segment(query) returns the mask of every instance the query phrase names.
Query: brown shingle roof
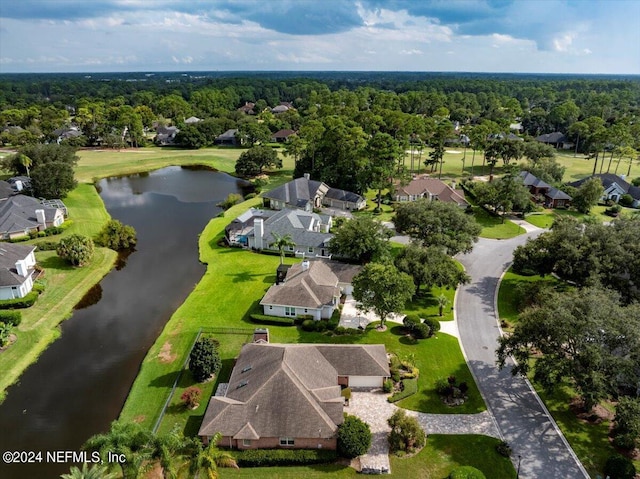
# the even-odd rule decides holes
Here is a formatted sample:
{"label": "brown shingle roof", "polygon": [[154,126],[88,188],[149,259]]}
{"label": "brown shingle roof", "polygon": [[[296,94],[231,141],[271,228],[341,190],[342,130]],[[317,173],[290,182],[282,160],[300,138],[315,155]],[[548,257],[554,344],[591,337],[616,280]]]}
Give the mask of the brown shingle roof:
{"label": "brown shingle roof", "polygon": [[421,196],[427,193],[433,196],[437,196],[440,201],[450,202],[454,202],[460,205],[467,205],[468,203],[465,199],[463,190],[455,190],[440,180],[428,177],[419,177],[414,179],[408,184],[404,186],[397,186],[397,195],[402,195],[403,193],[408,196]]}

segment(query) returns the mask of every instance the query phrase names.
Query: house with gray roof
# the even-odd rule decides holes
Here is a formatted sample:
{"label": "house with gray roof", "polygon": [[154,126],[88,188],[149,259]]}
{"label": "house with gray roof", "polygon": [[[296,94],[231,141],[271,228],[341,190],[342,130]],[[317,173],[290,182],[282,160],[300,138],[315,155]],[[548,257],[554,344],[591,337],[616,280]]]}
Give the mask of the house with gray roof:
{"label": "house with gray roof", "polygon": [[240,143],[237,137],[238,129],[229,129],[215,138],[213,144],[221,146],[236,146]]}
{"label": "house with gray roof", "polygon": [[366,207],[366,200],[358,194],[330,187],[324,183],[316,180],[311,180],[309,174],[306,172],[303,176],[278,187],[263,194],[265,205],[270,208],[278,210],[288,207],[302,209],[308,211],[324,206],[346,210],[359,210]]}
{"label": "house with gray roof", "polygon": [[544,134],[539,136],[535,138],[535,141],[553,146],[557,149],[569,149],[574,148],[575,144],[569,140],[569,138],[564,134],[560,132],[551,132],[553,133]]}
{"label": "house with gray roof", "polygon": [[24,245],[8,243],[2,243],[0,246],[0,300],[20,298],[24,297],[32,290],[36,261],[34,253],[36,248],[32,245]]}
{"label": "house with gray roof", "polygon": [[564,208],[569,207],[572,199],[573,198],[566,193],[550,185],[529,172],[523,170],[520,174],[524,185],[528,188],[534,200],[540,202],[539,198],[543,198],[544,205],[549,208]]}
{"label": "house with gray roof", "polygon": [[624,178],[612,173],[607,173],[603,174],[597,174],[568,184],[578,189],[587,179],[596,178],[600,179],[604,189],[603,194],[600,200],[604,203],[608,200],[610,200],[617,203],[622,195],[628,194],[633,198],[632,206],[635,208],[640,208],[640,187],[634,186],[627,182]]}
{"label": "house with gray roof", "polygon": [[361,271],[361,266],[322,260],[306,260],[291,266],[287,271],[284,280],[271,286],[260,302],[265,315],[288,317],[308,316],[316,320],[329,319],[337,307],[342,294],[352,294],[352,278]]}
{"label": "house with gray roof", "polygon": [[225,228],[225,235],[227,243],[232,246],[239,246],[259,250],[277,250],[272,244],[276,236],[284,236],[289,235],[295,246],[286,250],[300,257],[328,256],[328,243],[333,236],[330,232],[333,223],[331,216],[290,208],[283,209],[279,211],[254,209],[252,208],[241,215]]}
{"label": "house with gray roof", "polygon": [[41,231],[52,226],[59,226],[65,221],[64,211],[60,208],[43,205],[40,201],[32,197],[23,195],[16,195],[0,202],[0,238],[5,239],[10,239],[27,235],[32,232]]}
{"label": "house with gray roof", "polygon": [[344,399],[341,395],[341,386],[364,387],[370,388],[379,387],[390,374],[386,352],[384,345],[281,344],[274,344],[261,341],[244,345],[237,359],[228,384],[211,397],[198,434],[206,444],[217,431],[223,434],[218,446],[241,449],[275,448],[336,449],[338,427],[343,421]]}

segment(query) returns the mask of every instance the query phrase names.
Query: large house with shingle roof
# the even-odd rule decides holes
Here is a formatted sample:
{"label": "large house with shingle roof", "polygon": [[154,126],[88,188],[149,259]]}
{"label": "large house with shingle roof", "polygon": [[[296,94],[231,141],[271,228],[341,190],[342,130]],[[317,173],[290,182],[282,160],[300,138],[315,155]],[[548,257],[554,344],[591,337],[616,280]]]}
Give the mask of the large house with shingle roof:
{"label": "large house with shingle roof", "polygon": [[617,203],[622,195],[627,194],[633,198],[632,206],[635,208],[640,208],[640,187],[634,186],[630,184],[621,177],[611,173],[604,174],[597,174],[568,184],[578,189],[587,179],[594,178],[598,178],[601,180],[604,190],[601,200],[603,202],[610,200]]}
{"label": "large house with shingle roof", "polygon": [[332,220],[331,216],[290,208],[283,209],[279,211],[254,209],[252,208],[239,216],[225,228],[225,235],[227,243],[232,246],[241,246],[256,250],[277,250],[272,245],[276,236],[284,236],[289,235],[295,246],[286,250],[301,257],[329,256],[328,244],[333,235],[329,232],[332,225]]}
{"label": "large house with shingle roof", "polygon": [[309,261],[305,260],[292,266],[287,270],[283,280],[271,286],[260,302],[265,315],[288,317],[308,316],[316,320],[331,318],[332,314],[338,306],[341,294],[350,294],[352,290],[352,281],[354,276],[361,271],[361,266],[329,261],[319,260]]}
{"label": "large house with shingle roof", "polygon": [[32,290],[33,284],[33,274],[35,270],[36,261],[34,253],[36,247],[32,245],[23,245],[7,243],[2,243],[0,246],[0,300],[14,299],[24,297]]}
{"label": "large house with shingle roof", "polygon": [[414,201],[425,198],[431,201],[440,201],[453,203],[462,208],[466,208],[470,205],[465,198],[464,191],[460,189],[455,189],[438,179],[424,175],[413,178],[407,185],[396,184],[394,196],[395,201],[401,202]]}
{"label": "large house with shingle roof", "polygon": [[534,200],[538,200],[542,196],[544,205],[549,208],[565,208],[569,207],[572,199],[567,193],[550,185],[529,172],[523,170],[520,174],[524,185],[528,188]]}
{"label": "large house with shingle roof", "polygon": [[263,194],[265,205],[270,208],[278,210],[288,207],[302,209],[308,211],[324,206],[348,210],[359,210],[365,208],[366,204],[366,200],[361,196],[355,193],[330,187],[323,182],[310,179],[310,175],[307,172],[303,177],[295,179]]}
{"label": "large house with shingle roof", "polygon": [[52,226],[59,226],[65,221],[63,209],[44,205],[39,201],[33,197],[22,195],[15,195],[0,202],[0,238],[9,239],[27,235],[31,232],[35,232],[40,231]]}
{"label": "large house with shingle roof", "polygon": [[211,397],[198,434],[206,444],[219,431],[222,435],[219,446],[241,449],[276,448],[337,449],[337,428],[343,421],[344,399],[341,395],[341,386],[378,388],[390,374],[386,352],[384,345],[283,344],[272,344],[262,341],[243,345],[228,383]]}

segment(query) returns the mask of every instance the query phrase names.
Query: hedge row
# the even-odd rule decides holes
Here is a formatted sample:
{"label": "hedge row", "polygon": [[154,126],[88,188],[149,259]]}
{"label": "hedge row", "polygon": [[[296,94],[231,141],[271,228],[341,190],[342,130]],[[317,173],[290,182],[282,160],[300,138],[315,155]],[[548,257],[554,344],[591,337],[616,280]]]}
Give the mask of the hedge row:
{"label": "hedge row", "polygon": [[0,323],[4,323],[11,324],[14,326],[18,326],[21,322],[22,316],[20,311],[10,310],[0,310]]}
{"label": "hedge row", "polygon": [[255,323],[271,325],[280,326],[294,326],[294,318],[272,316],[260,314],[251,314],[250,316],[252,321]]}
{"label": "hedge row", "polygon": [[307,450],[305,449],[250,449],[252,450],[232,451],[231,452],[240,467],[257,467],[280,466],[292,466],[329,463],[335,461],[337,457],[336,451],[320,449]]}
{"label": "hedge row", "polygon": [[410,379],[404,379],[400,382],[403,384],[403,390],[398,392],[394,394],[388,398],[388,402],[393,403],[408,397],[416,393],[418,388],[417,378]]}
{"label": "hedge row", "polygon": [[0,309],[19,309],[31,307],[36,301],[39,295],[39,291],[32,291],[22,298],[18,298],[6,300],[0,300]]}

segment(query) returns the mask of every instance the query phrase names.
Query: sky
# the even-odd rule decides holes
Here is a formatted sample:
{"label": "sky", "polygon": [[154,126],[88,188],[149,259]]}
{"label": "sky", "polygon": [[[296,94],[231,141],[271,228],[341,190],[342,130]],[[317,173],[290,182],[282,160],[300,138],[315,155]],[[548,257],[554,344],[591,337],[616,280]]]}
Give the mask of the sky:
{"label": "sky", "polygon": [[0,73],[21,72],[225,71],[243,70],[332,71],[437,71],[608,74],[640,74],[640,0],[0,0]]}

